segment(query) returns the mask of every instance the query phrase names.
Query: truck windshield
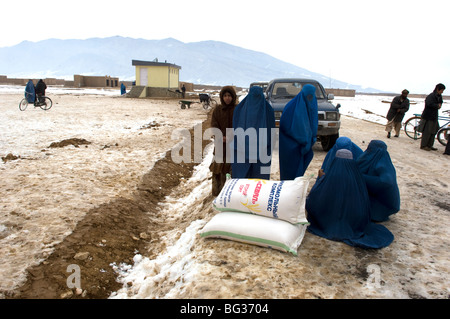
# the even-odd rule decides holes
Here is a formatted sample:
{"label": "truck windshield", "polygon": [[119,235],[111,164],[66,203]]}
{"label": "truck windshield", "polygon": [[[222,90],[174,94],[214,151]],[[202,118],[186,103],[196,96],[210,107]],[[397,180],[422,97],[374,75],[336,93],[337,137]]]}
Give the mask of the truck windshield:
{"label": "truck windshield", "polygon": [[279,82],[275,83],[272,92],[272,97],[276,99],[281,98],[286,99],[290,99],[295,97],[302,89],[303,85],[308,84],[313,84],[316,88],[316,99],[325,99],[324,93],[320,87],[317,83],[295,82]]}
{"label": "truck windshield", "polygon": [[263,91],[265,91],[268,85],[268,83],[266,82],[255,82],[250,84],[250,88],[254,86],[259,86],[263,88]]}

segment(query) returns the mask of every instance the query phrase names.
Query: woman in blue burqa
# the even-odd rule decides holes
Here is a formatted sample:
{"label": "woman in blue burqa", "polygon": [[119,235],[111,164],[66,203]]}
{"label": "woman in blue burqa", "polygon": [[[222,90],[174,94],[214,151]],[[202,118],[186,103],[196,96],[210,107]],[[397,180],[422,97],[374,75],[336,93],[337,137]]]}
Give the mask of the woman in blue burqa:
{"label": "woman in blue burqa", "polygon": [[292,180],[299,176],[303,176],[307,168],[313,157],[313,152],[312,147],[315,143],[317,138],[318,120],[318,108],[314,85],[306,84],[297,96],[287,103],[280,118],[279,141],[279,150],[280,176],[281,180]]}
{"label": "woman in blue burqa", "polygon": [[400,195],[396,177],[396,171],[389,154],[387,150],[387,146],[383,141],[377,140],[372,140],[369,144],[365,152],[357,159],[357,163],[364,177],[367,187],[370,199],[370,204],[371,220],[379,222],[388,220],[390,215],[397,213],[400,209]]}
{"label": "woman in blue burqa", "polygon": [[35,91],[35,87],[32,80],[29,80],[26,85],[25,92],[25,98],[27,99],[28,103],[34,103],[35,101],[36,94]]}
{"label": "woman in blue burqa", "polygon": [[321,168],[324,173],[328,168],[333,158],[335,157],[337,150],[342,149],[346,149],[351,151],[353,156],[353,159],[356,160],[362,153],[363,155],[363,150],[358,146],[352,142],[350,138],[346,137],[342,136],[344,137],[339,137],[336,141],[335,145],[329,150],[324,160]]}
{"label": "woman in blue burqa", "polygon": [[349,245],[364,248],[380,248],[388,246],[393,240],[394,236],[385,226],[373,223],[370,219],[370,206],[369,197],[364,179],[351,152],[345,149],[340,149],[336,153],[328,169],[323,176],[317,179],[306,200],[307,217],[310,224],[307,229],[314,234],[332,240],[341,241]]}
{"label": "woman in blue burqa", "polygon": [[253,86],[249,91],[248,95],[236,106],[233,116],[234,142],[234,156],[232,166],[232,178],[253,178],[270,179],[270,170],[272,151],[274,141],[275,127],[275,123],[274,110],[266,100],[264,96],[262,88],[258,86]]}

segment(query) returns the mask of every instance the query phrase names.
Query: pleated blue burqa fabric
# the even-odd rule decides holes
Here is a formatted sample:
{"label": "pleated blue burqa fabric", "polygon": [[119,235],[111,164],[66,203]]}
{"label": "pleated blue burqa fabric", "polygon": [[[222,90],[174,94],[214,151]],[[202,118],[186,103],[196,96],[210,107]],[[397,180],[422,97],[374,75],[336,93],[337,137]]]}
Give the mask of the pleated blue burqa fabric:
{"label": "pleated blue burqa fabric", "polygon": [[25,98],[27,99],[28,103],[34,103],[35,101],[36,94],[35,93],[35,87],[32,81],[33,80],[29,80],[26,85],[25,92]]}
{"label": "pleated blue burqa fabric", "polygon": [[336,141],[335,145],[329,150],[323,162],[322,167],[321,167],[324,172],[326,172],[332,160],[335,156],[337,150],[342,149],[347,149],[351,151],[353,155],[353,159],[356,160],[363,152],[363,150],[358,146],[352,142],[350,138],[346,137],[342,136],[344,137],[339,137]]}
{"label": "pleated blue burqa fabric", "polygon": [[262,88],[258,86],[250,88],[248,95],[235,107],[233,118],[234,139],[233,144],[234,155],[231,174],[233,178],[253,178],[270,179],[270,171],[272,151],[274,140],[274,135],[275,122],[274,111],[270,104],[265,99]]}
{"label": "pleated blue burqa fabric", "polygon": [[370,200],[370,211],[372,220],[379,222],[388,220],[390,215],[397,213],[400,209],[400,194],[397,182],[396,171],[389,154],[387,150],[387,145],[383,141],[377,140],[372,140],[369,144],[365,152],[357,159],[357,163],[366,183]]}
{"label": "pleated blue burqa fabric", "polygon": [[318,119],[318,108],[314,85],[306,84],[297,96],[287,103],[280,118],[279,141],[279,150],[280,176],[281,180],[292,180],[299,176],[303,176],[314,155],[312,148],[317,139]]}
{"label": "pleated blue burqa fabric", "polygon": [[342,149],[337,151],[328,169],[323,176],[317,179],[308,196],[306,202],[307,217],[310,224],[307,228],[311,233],[332,240],[341,241],[349,245],[364,248],[380,248],[388,246],[393,240],[394,236],[385,226],[373,223],[370,219],[370,206],[369,197],[364,179],[357,164],[349,150]]}

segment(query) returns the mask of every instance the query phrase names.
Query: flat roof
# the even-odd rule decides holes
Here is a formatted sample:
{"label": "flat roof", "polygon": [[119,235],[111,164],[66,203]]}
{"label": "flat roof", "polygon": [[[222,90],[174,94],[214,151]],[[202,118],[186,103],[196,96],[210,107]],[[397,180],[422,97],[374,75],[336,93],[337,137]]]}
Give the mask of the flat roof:
{"label": "flat roof", "polygon": [[168,66],[176,68],[181,69],[181,66],[175,65],[177,64],[167,63],[165,61],[165,63],[149,61],[133,60],[132,61],[132,65],[135,66]]}

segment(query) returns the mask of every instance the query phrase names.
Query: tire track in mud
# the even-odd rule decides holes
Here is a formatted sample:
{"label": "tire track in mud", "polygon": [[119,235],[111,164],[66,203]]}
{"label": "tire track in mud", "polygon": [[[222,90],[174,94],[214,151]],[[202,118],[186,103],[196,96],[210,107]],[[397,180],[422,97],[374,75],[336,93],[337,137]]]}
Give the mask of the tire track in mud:
{"label": "tire track in mud", "polygon": [[[171,151],[167,151],[165,157],[156,162],[152,170],[145,174],[132,199],[122,198],[103,204],[90,210],[70,234],[60,243],[55,246],[51,255],[41,263],[27,269],[27,280],[22,286],[12,291],[3,292],[6,299],[106,299],[114,292],[121,288],[122,284],[116,281],[118,276],[111,264],[132,263],[133,258],[138,252],[148,256],[156,256],[165,248],[159,239],[158,233],[169,230],[173,226],[164,222],[164,218],[158,217],[159,205],[172,190],[179,185],[182,179],[186,179],[192,176],[196,164],[193,160],[189,163],[173,163],[171,155]],[[69,288],[67,282],[74,283],[70,265],[75,265],[79,267],[81,289]],[[210,126],[211,108],[206,119],[202,124],[202,132]],[[190,128],[191,145],[194,145],[194,128]],[[202,141],[204,149],[211,141]],[[191,149],[191,160],[195,157]]]}

